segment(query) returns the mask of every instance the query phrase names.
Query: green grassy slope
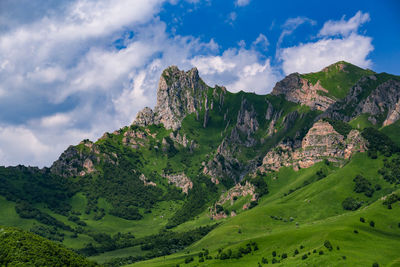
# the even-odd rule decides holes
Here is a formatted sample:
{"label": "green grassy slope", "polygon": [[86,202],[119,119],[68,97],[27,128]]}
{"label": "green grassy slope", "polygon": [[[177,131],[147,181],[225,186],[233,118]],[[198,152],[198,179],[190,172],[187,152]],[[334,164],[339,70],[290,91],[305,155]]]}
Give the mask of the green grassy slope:
{"label": "green grassy slope", "polygon": [[[190,247],[184,252],[164,258],[138,263],[132,266],[172,266],[177,263],[182,264],[189,255],[194,255],[194,262],[185,266],[199,265],[197,254],[204,248],[209,249],[211,256],[216,257],[218,249],[235,251],[240,246],[244,247],[247,242],[255,241],[260,249],[238,260],[234,259],[224,260],[217,259],[207,260],[203,263],[208,266],[256,266],[264,256],[271,264],[273,250],[279,255],[287,253],[288,259],[275,258],[286,266],[320,266],[328,262],[333,266],[371,266],[375,261],[386,266],[399,260],[399,254],[398,245],[400,241],[400,206],[398,202],[390,210],[382,204],[381,197],[390,193],[395,188],[382,179],[376,171],[383,165],[382,158],[373,161],[364,154],[360,154],[355,156],[351,162],[342,168],[332,171],[334,167],[329,167],[332,172],[326,177],[303,187],[292,193],[284,196],[290,189],[299,187],[307,180],[312,179],[316,171],[323,167],[321,163],[297,173],[289,169],[284,169],[272,177],[268,184],[270,185],[270,194],[264,197],[258,206],[227,221],[210,233],[204,238]],[[379,183],[382,187],[381,191],[376,191],[372,198],[353,192],[354,184],[353,179],[358,174],[362,174],[373,184]],[[361,208],[354,212],[344,211],[340,203],[349,195],[365,202]],[[329,240],[335,248],[329,252],[323,245],[325,240]],[[313,249],[324,251],[324,255],[312,253]],[[302,260],[302,256],[309,251],[308,259]],[[295,248],[299,250],[299,255],[293,257]],[[368,225],[372,219],[375,223],[375,228]],[[366,219],[365,223],[360,222],[360,216]],[[358,235],[353,231],[358,230]]]}
{"label": "green grassy slope", "polygon": [[381,129],[381,131],[392,139],[396,144],[400,146],[400,121],[396,121],[396,122],[392,124]]}
{"label": "green grassy slope", "polygon": [[[313,73],[306,74],[302,74],[302,77],[308,80],[315,85],[318,80],[319,80],[323,88],[328,89],[328,96],[332,96],[337,99],[344,98],[347,94],[352,86],[363,76],[373,74],[374,72],[370,70],[365,70],[349,63],[341,61],[327,67],[327,68],[322,71]],[[344,69],[340,69],[340,66],[344,66]]]}

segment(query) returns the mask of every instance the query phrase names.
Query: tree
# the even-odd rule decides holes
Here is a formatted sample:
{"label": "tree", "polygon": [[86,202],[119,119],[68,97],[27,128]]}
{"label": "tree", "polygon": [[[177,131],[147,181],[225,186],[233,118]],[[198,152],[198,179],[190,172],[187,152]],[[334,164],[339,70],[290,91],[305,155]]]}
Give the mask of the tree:
{"label": "tree", "polygon": [[342,206],[345,210],[349,210],[353,211],[358,209],[361,205],[361,203],[353,198],[352,197],[348,197],[342,202]]}

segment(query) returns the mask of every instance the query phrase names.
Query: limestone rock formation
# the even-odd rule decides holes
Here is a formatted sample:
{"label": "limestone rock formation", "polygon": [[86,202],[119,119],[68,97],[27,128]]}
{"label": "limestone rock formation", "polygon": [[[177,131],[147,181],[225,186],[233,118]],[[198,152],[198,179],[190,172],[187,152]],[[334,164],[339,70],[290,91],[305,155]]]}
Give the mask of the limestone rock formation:
{"label": "limestone rock formation", "polygon": [[307,80],[301,77],[299,73],[294,73],[289,75],[279,82],[277,82],[272,92],[273,95],[284,95],[287,100],[292,102],[299,103],[306,105],[314,109],[325,111],[329,106],[335,102],[335,100],[320,93],[327,93],[328,91],[320,85],[319,81],[314,85]]}
{"label": "limestone rock formation", "polygon": [[176,174],[164,174],[163,176],[168,179],[169,183],[173,184],[177,187],[181,188],[183,193],[188,194],[189,189],[192,189],[193,187],[193,182],[183,173],[178,173]]}
{"label": "limestone rock formation", "polygon": [[179,70],[176,66],[172,66],[163,71],[159,81],[157,93],[157,103],[154,109],[154,111],[147,107],[138,113],[137,117],[134,123],[138,125],[145,126],[151,124],[157,124],[162,123],[166,129],[171,129],[176,130],[180,128],[183,118],[187,115],[198,111],[204,108],[208,111],[208,104],[206,101],[206,94],[208,87],[199,77],[198,70],[194,68],[186,72]]}
{"label": "limestone rock formation", "polygon": [[267,154],[263,159],[263,164],[257,169],[262,172],[273,171],[277,171],[283,166],[292,166],[296,170],[299,168],[307,168],[322,160],[326,159],[332,162],[336,162],[340,164],[351,157],[351,155],[357,152],[365,152],[367,143],[358,130],[353,130],[348,134],[346,138],[340,134],[326,121],[317,121],[302,140],[301,147],[297,147],[294,143],[290,142],[282,143],[267,153]]}
{"label": "limestone rock formation", "polygon": [[[385,126],[389,125],[397,121],[400,117],[400,81],[393,78],[386,78],[386,81],[379,83],[376,75],[372,75],[361,78],[357,84],[351,88],[349,94],[342,100],[337,102],[327,109],[324,116],[340,120],[349,121],[355,118],[361,114],[369,114],[369,121],[374,124],[382,123]],[[347,110],[347,113],[342,112]]]}
{"label": "limestone rock formation", "polygon": [[257,118],[257,114],[254,108],[246,99],[242,99],[241,103],[241,107],[238,113],[236,123],[230,133],[226,136],[218,147],[215,155],[206,165],[203,169],[203,173],[211,176],[215,182],[218,177],[229,177],[234,178],[237,183],[240,179],[241,173],[245,173],[248,168],[253,168],[254,162],[247,162],[243,164],[237,159],[236,155],[241,152],[241,146],[248,147],[252,147],[256,145],[258,141],[254,137],[254,135],[259,128],[259,124]]}
{"label": "limestone rock formation", "polygon": [[100,153],[98,148],[95,144],[88,140],[84,140],[79,145],[83,145],[85,150],[87,150],[87,154],[83,150],[79,150],[74,146],[69,146],[60,156],[58,160],[54,162],[50,169],[52,173],[65,177],[82,176],[95,172],[94,164],[100,162]]}

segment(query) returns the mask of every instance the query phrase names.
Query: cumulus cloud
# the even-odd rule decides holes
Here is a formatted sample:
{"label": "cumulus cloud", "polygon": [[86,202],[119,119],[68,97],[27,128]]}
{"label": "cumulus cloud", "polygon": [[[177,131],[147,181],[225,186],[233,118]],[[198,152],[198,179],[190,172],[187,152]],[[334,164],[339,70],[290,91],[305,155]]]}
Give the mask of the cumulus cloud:
{"label": "cumulus cloud", "polygon": [[272,67],[269,59],[263,59],[260,53],[253,49],[247,50],[242,47],[240,49],[234,48],[226,50],[222,55],[208,56],[197,56],[191,60],[192,65],[197,67],[204,80],[211,85],[218,84],[226,85],[227,89],[233,92],[237,92],[241,90],[253,92],[260,94],[265,94],[271,91],[272,87],[280,77],[277,71]]}
{"label": "cumulus cloud", "polygon": [[356,32],[361,25],[370,20],[370,17],[368,13],[363,13],[359,10],[353,17],[346,21],[344,15],[339,21],[335,21],[331,20],[327,21],[322,28],[319,33],[320,36],[331,36],[339,34],[345,36],[353,32]]}
{"label": "cumulus cloud", "polygon": [[320,39],[316,41],[302,44],[295,46],[276,50],[278,57],[282,62],[282,68],[285,74],[289,74],[295,72],[305,73],[318,71],[325,67],[338,61],[343,60],[359,66],[365,68],[371,67],[372,63],[368,56],[374,48],[372,44],[372,38],[367,36],[361,35],[357,33],[358,28],[364,23],[369,20],[369,15],[357,12],[355,16],[346,21],[343,17],[340,21],[327,21],[319,33]]}
{"label": "cumulus cloud", "polygon": [[245,6],[249,4],[250,2],[250,0],[236,0],[235,3],[236,6]]}
{"label": "cumulus cloud", "polygon": [[374,49],[371,43],[372,39],[369,37],[353,34],[348,37],[336,39],[332,38],[325,39],[315,42],[303,44],[296,46],[283,49],[280,56],[281,60],[283,60],[283,71],[287,74],[295,72],[305,73],[318,71],[327,66],[341,60],[347,61],[364,68],[370,67],[372,63],[371,60],[367,59],[368,54]]}

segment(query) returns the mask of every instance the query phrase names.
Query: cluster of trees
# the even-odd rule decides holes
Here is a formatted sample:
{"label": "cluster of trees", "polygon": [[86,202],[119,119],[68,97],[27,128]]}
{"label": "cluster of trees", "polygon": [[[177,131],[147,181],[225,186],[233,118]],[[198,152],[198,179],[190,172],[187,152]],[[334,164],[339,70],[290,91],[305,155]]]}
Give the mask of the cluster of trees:
{"label": "cluster of trees", "polygon": [[[179,251],[199,240],[207,234],[213,229],[217,226],[217,224],[197,228],[193,230],[185,232],[174,232],[165,230],[156,235],[136,239],[128,246],[135,246],[140,245],[142,250],[148,252],[141,256],[132,256],[120,258],[116,258],[112,260],[105,263],[104,266],[120,266],[130,264],[139,261],[147,260],[153,258],[171,254]],[[208,259],[209,257],[208,251],[204,250],[203,251],[200,258],[204,258]]]}
{"label": "cluster of trees", "polygon": [[30,230],[30,232],[34,233],[50,240],[62,242],[64,239],[64,233],[60,232],[58,228],[53,226],[34,225]]}
{"label": "cluster of trees", "polygon": [[373,194],[375,190],[374,189],[372,186],[371,182],[370,182],[365,178],[361,175],[357,175],[353,180],[355,183],[354,192],[359,193],[363,193],[368,197],[372,197]]}
{"label": "cluster of trees", "polygon": [[41,237],[32,233],[23,231],[16,228],[1,227],[2,231],[0,235],[0,265],[3,266],[76,266],[74,267],[83,266],[99,266],[95,263],[90,261],[68,249],[62,246]]}
{"label": "cluster of trees", "polygon": [[41,203],[45,203],[53,211],[63,215],[67,215],[71,207],[66,201],[76,192],[76,188],[73,183],[68,180],[53,174],[52,174],[48,168],[41,169],[30,167],[20,166],[14,167],[0,167],[0,195],[4,196],[7,200],[15,202],[22,201],[32,204]]}
{"label": "cluster of trees", "polygon": [[211,182],[209,178],[201,174],[193,182],[193,188],[190,190],[186,200],[182,207],[170,218],[166,226],[167,230],[168,229],[172,228],[184,222],[193,218],[204,210],[204,209],[210,202],[215,201],[218,196],[218,190],[215,184]]}
{"label": "cluster of trees", "polygon": [[347,197],[342,203],[342,207],[346,210],[350,210],[352,211],[356,210],[361,207],[362,203],[362,202],[357,200],[352,197]]}
{"label": "cluster of trees", "polygon": [[369,149],[368,153],[371,158],[377,158],[377,152],[379,152],[383,154],[388,157],[389,157],[394,153],[399,152],[399,148],[388,136],[376,129],[371,127],[367,127],[369,128],[364,129],[362,133],[362,135],[368,142],[368,149]]}
{"label": "cluster of trees", "polygon": [[390,206],[398,201],[400,201],[400,196],[394,193],[390,195],[383,201],[383,205],[387,206],[388,209],[392,209],[392,206]]}
{"label": "cluster of trees", "polygon": [[326,121],[330,124],[331,124],[334,129],[340,134],[344,136],[346,138],[348,134],[352,129],[352,128],[349,124],[345,122],[340,120],[336,120],[329,118],[324,118],[324,121]]}
{"label": "cluster of trees", "polygon": [[72,231],[71,227],[58,220],[46,213],[41,211],[38,209],[34,207],[29,203],[25,201],[20,201],[16,204],[15,209],[17,213],[18,213],[21,218],[34,219],[46,225],[52,226],[63,229],[64,230]]}
{"label": "cluster of trees", "polygon": [[239,259],[245,255],[246,255],[252,252],[252,251],[256,251],[259,249],[257,243],[253,241],[252,241],[248,243],[243,247],[240,247],[237,249],[233,251],[230,249],[224,251],[221,249],[218,250],[218,253],[216,257],[214,258],[222,260],[233,259]]}
{"label": "cluster of trees", "polygon": [[383,177],[386,181],[392,184],[399,184],[400,182],[400,168],[397,166],[400,166],[400,156],[395,156],[397,157],[394,157],[390,160],[384,159],[384,167],[378,171]]}

